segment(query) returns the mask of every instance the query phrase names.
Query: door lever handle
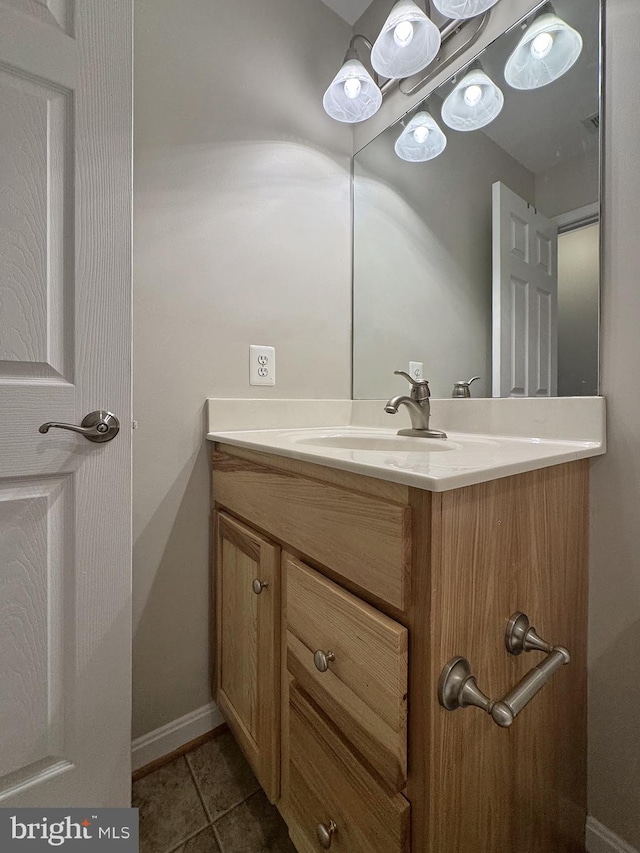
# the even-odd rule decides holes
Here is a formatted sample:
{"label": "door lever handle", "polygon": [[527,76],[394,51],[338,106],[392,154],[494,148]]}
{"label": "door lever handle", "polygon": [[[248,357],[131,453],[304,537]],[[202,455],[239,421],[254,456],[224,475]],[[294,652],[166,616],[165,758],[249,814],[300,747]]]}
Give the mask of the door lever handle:
{"label": "door lever handle", "polygon": [[118,417],[107,411],[99,410],[90,413],[83,419],[80,426],[65,423],[53,422],[43,423],[39,428],[40,434],[47,434],[51,428],[67,430],[80,434],[88,440],[95,443],[102,443],[110,441],[118,434],[120,427]]}

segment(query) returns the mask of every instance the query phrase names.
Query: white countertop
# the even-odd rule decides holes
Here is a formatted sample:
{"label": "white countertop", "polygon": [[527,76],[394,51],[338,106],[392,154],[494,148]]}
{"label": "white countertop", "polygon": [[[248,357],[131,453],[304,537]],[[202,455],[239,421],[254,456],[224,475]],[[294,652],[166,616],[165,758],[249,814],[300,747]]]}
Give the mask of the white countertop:
{"label": "white countertop", "polygon": [[[571,440],[456,432],[449,432],[446,440],[398,437],[395,429],[373,428],[347,425],[311,428],[209,431],[206,438],[212,441],[292,458],[437,492],[449,490],[603,454],[605,450],[604,440]],[[380,449],[361,449],[357,446],[375,441]]]}

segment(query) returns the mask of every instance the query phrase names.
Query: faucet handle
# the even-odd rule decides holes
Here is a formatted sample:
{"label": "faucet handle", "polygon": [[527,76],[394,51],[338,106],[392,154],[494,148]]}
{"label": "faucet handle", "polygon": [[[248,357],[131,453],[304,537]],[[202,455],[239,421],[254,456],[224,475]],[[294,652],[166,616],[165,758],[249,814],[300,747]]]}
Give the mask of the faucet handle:
{"label": "faucet handle", "polygon": [[400,370],[395,370],[393,375],[401,375],[411,383],[413,387],[428,385],[428,381],[423,379],[424,380],[416,380],[412,377],[407,372]]}
{"label": "faucet handle", "polygon": [[470,398],[471,395],[470,390],[470,385],[475,381],[481,378],[480,376],[475,376],[467,381],[459,381],[455,382],[452,394],[452,398]]}
{"label": "faucet handle", "polygon": [[428,380],[416,380],[404,371],[399,370],[395,370],[393,374],[402,376],[410,382],[412,386],[410,394],[413,399],[420,404],[424,404],[430,396],[430,390]]}

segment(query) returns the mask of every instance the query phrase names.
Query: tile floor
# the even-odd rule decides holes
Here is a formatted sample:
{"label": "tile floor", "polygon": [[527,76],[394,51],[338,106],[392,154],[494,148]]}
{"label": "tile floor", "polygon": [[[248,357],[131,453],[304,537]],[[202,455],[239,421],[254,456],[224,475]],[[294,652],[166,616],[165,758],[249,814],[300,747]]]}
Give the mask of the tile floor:
{"label": "tile floor", "polygon": [[276,808],[269,803],[231,735],[226,732],[133,784],[133,806],[140,809],[140,853],[296,853],[289,839],[287,829]]}

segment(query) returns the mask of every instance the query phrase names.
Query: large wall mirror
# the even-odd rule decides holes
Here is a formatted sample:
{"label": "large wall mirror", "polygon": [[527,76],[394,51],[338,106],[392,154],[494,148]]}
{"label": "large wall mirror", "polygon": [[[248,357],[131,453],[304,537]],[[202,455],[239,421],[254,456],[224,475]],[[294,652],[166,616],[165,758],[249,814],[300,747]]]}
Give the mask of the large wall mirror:
{"label": "large wall mirror", "polygon": [[395,369],[409,370],[410,362],[422,363],[434,397],[451,397],[454,383],[477,376],[471,396],[574,396],[598,394],[600,253],[600,0],[555,0],[545,4],[490,45],[482,54],[354,156],[354,318],[353,395],[355,399],[386,399],[403,381],[392,375]]}

